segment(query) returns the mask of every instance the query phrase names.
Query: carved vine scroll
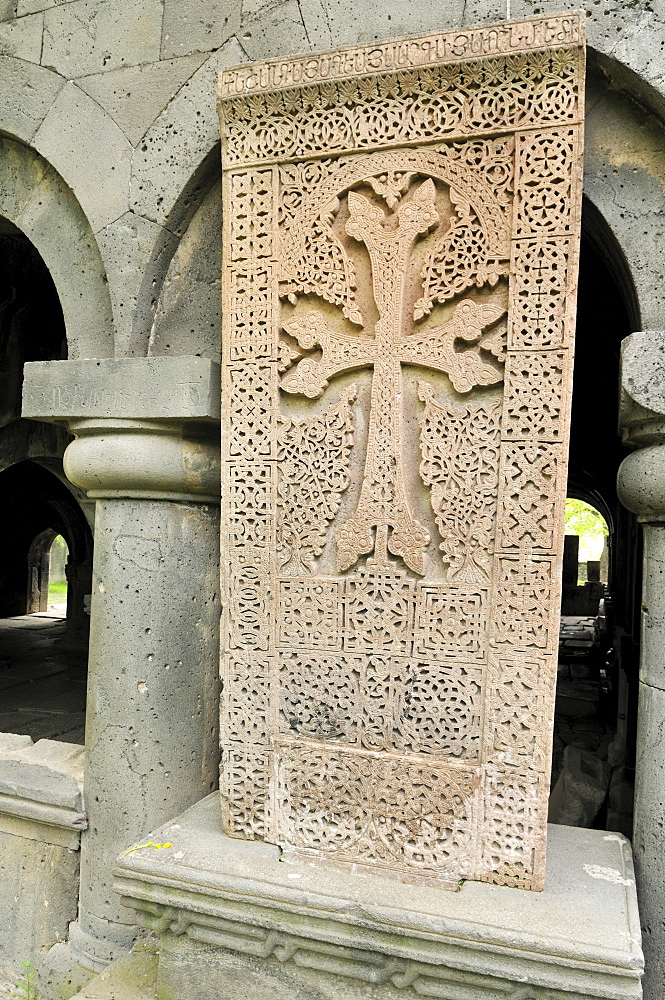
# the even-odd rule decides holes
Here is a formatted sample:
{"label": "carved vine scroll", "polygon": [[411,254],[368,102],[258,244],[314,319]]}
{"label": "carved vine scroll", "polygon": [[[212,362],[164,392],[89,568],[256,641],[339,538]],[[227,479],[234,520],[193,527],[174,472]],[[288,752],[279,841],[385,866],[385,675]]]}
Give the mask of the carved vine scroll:
{"label": "carved vine scroll", "polygon": [[572,14],[226,70],[220,84],[224,180],[224,363],[222,803],[225,828],[231,835],[277,842],[287,857],[446,886],[466,877],[538,890],[543,884],[552,721],[580,215],[584,53],[583,23]]}

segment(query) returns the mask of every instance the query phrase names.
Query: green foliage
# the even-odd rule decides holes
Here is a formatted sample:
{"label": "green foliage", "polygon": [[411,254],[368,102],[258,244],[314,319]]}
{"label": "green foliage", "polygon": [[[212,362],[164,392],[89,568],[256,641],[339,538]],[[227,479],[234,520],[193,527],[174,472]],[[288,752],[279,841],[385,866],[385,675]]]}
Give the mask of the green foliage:
{"label": "green foliage", "polygon": [[12,995],[18,1000],[38,1000],[38,992],[36,982],[37,973],[29,960],[22,962],[24,971],[21,975],[19,979],[14,981],[15,990]]}
{"label": "green foliage", "polygon": [[609,534],[607,525],[603,517],[594,507],[583,501],[567,497],[565,515],[565,533],[580,536],[580,561],[593,560],[599,559],[603,546],[603,539]]}

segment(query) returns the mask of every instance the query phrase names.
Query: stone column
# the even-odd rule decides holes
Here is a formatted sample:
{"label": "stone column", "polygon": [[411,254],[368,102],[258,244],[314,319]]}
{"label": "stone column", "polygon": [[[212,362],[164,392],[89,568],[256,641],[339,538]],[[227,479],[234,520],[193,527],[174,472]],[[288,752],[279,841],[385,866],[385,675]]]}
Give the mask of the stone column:
{"label": "stone column", "polygon": [[85,802],[90,827],[82,837],[79,921],[69,927],[73,956],[86,967],[97,970],[131,946],[139,930],[111,886],[115,858],[159,825],[209,793],[216,785],[218,769],[218,676],[219,446],[215,420],[219,409],[218,370],[201,357],[33,363],[26,365],[23,415],[39,419],[66,420],[75,438],[64,454],[66,476],[96,501],[94,558],[86,731]]}
{"label": "stone column", "polygon": [[665,569],[665,331],[636,332],[622,344],[620,420],[624,442],[636,450],[623,461],[618,473],[618,490],[621,501],[644,525],[643,588],[633,847],[645,954],[644,1000],[662,1000],[662,985],[665,980],[665,776]]}

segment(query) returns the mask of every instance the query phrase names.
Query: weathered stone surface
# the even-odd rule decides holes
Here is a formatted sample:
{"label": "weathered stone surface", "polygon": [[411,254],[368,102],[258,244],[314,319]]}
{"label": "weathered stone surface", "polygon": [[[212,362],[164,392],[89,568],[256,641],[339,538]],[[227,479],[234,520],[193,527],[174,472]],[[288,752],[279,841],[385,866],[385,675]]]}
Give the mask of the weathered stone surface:
{"label": "weathered stone surface", "polygon": [[49,948],[57,942],[65,940],[69,923],[76,918],[79,874],[79,852],[69,848],[0,831],[0,896],[3,913],[0,923],[0,976],[4,975],[10,982],[21,973],[22,963],[27,960],[34,962],[34,955]]}
{"label": "weathered stone surface", "polygon": [[620,500],[644,522],[641,637],[634,826],[635,861],[640,895],[641,916],[647,962],[644,982],[646,1000],[658,1000],[665,977],[665,898],[661,887],[665,884],[665,746],[663,736],[663,712],[665,708],[665,670],[663,664],[663,647],[665,643],[665,420],[665,360],[663,331],[644,331],[631,335],[622,343],[620,420],[625,442],[636,449],[621,464],[616,482]]}
{"label": "weathered stone surface", "polygon": [[218,48],[237,32],[240,25],[242,5],[234,0],[189,0],[185,6],[178,0],[164,0],[164,14],[163,37],[161,54],[164,59],[188,54],[195,51],[208,52]]}
{"label": "weathered stone surface", "polygon": [[82,210],[68,186],[51,166],[32,150],[21,144],[0,138],[0,214],[11,221],[28,236],[41,255],[53,278],[62,307],[67,332],[69,357],[103,357],[113,353],[113,335],[111,305],[103,266],[94,236]]}
{"label": "weathered stone surface", "polygon": [[[244,50],[248,58],[254,60],[272,58],[282,53],[287,54],[307,52],[318,46],[310,37],[305,21],[305,13],[301,4],[296,0],[288,0],[275,6],[264,5],[253,18],[251,11],[243,10],[243,19],[241,41]],[[319,8],[319,14],[326,20],[324,11]],[[324,47],[329,47],[329,43],[324,43]],[[316,31],[314,38],[318,36]]]}
{"label": "weathered stone surface", "polygon": [[[0,56],[0,104],[3,108],[3,128],[24,141],[30,141],[65,83],[64,79],[50,71],[25,61],[7,56]],[[17,85],[20,89],[22,99],[17,102],[14,98]]]}
{"label": "weathered stone surface", "polygon": [[77,906],[80,832],[86,826],[82,803],[83,747],[44,739],[33,744],[29,737],[0,734],[0,897],[3,913],[0,922],[0,974],[12,979],[20,973],[22,963],[66,937],[68,923],[75,918]]}
{"label": "weathered stone surface", "polygon": [[199,353],[216,361],[220,359],[221,341],[221,212],[220,183],[217,179],[202,201],[178,246],[163,284],[150,336],[149,355],[183,355]]}
{"label": "weathered stone surface", "polygon": [[145,355],[147,338],[154,316],[154,290],[177,246],[177,239],[170,230],[128,211],[97,233],[97,239],[106,267],[115,320],[115,353],[119,355]]}
{"label": "weathered stone surface", "polygon": [[214,508],[146,500],[98,501],[96,520],[95,577],[91,613],[86,794],[91,825],[82,848],[81,912],[78,941],[89,958],[102,964],[127,945],[122,935],[135,936],[132,914],[122,908],[111,888],[112,858],[123,849],[141,841],[173,802],[192,803],[215,786],[216,774],[217,637],[219,606],[215,582],[218,552],[218,519]]}
{"label": "weathered stone surface", "polygon": [[14,20],[0,21],[0,55],[11,56],[34,63],[39,64],[42,44],[43,24],[43,15],[38,14]]}
{"label": "weathered stone surface", "polygon": [[[665,744],[663,730],[663,721],[665,709],[665,690],[640,682],[639,697],[633,840],[635,863],[640,902],[640,911],[646,961],[644,987],[646,1000],[658,1000],[665,975],[665,898],[662,888],[665,883],[665,849],[663,832],[665,828]],[[665,528],[648,527],[650,533],[665,534]],[[644,550],[654,539],[646,537]],[[662,539],[659,548],[665,549]]]}
{"label": "weathered stone surface", "polygon": [[168,104],[174,95],[206,58],[205,54],[193,55],[107,71],[83,77],[78,81],[78,85],[101,105],[117,123],[133,145],[137,145],[147,129]]}
{"label": "weathered stone surface", "polygon": [[33,419],[64,420],[78,418],[170,418],[184,420],[219,420],[219,366],[201,357],[175,357],[171,358],[121,358],[97,360],[31,362],[25,366],[23,416]]}
{"label": "weathered stone surface", "polygon": [[[624,443],[637,449],[622,462],[618,475],[617,486],[621,502],[646,522],[662,519],[665,511],[665,467],[663,460],[665,453],[665,390],[663,386],[665,379],[665,331],[645,331],[632,334],[622,343],[620,419]],[[658,573],[661,567],[657,559]]]}
{"label": "weathered stone surface", "polygon": [[13,753],[17,750],[31,746],[33,741],[30,736],[10,733],[0,733],[0,755],[4,756]]}
{"label": "weathered stone surface", "polygon": [[236,39],[232,39],[209,57],[182,87],[145,135],[134,159],[132,171],[132,209],[144,217],[163,224],[167,223],[175,231],[191,218],[189,208],[192,193],[188,188],[202,164],[219,142],[219,129],[216,111],[215,93],[219,72],[223,67],[233,65],[245,59],[245,53]]}
{"label": "weathered stone surface", "polygon": [[160,930],[159,995],[176,1000],[251,1000],[268,995],[290,1000],[382,997],[406,1000],[423,996],[462,996],[466,990],[478,999],[544,997],[626,1000],[640,997],[641,948],[630,846],[622,836],[564,827],[550,827],[547,882],[543,893],[525,893],[511,888],[466,882],[458,893],[445,893],[432,886],[402,884],[390,880],[280,862],[277,848],[227,838],[220,832],[219,802],[213,795],[146,838],[167,848],[146,847],[118,859],[115,887],[146,928]]}
{"label": "weathered stone surface", "polygon": [[[223,489],[225,630],[222,672],[223,814],[226,832],[279,844],[286,856],[453,887],[462,877],[542,889],[559,614],[560,582],[581,194],[583,22],[574,16],[402,40],[222,71],[220,82],[226,267],[223,276]],[[498,94],[512,94],[510,106],[498,113]]]}
{"label": "weathered stone surface", "polygon": [[588,95],[589,111],[585,126],[585,194],[599,210],[618,241],[629,265],[634,288],[625,288],[626,300],[630,301],[637,289],[639,316],[635,316],[634,322],[657,328],[661,325],[665,303],[665,289],[651,279],[655,270],[658,274],[665,265],[665,244],[660,221],[647,209],[645,219],[645,206],[652,206],[654,197],[661,200],[665,175],[665,130],[655,124],[653,117],[615,90],[607,87],[602,76],[591,77]]}
{"label": "weathered stone surface", "polygon": [[22,16],[26,14],[31,14],[36,12],[48,10],[50,8],[58,6],[70,0],[17,0],[17,12],[18,16]]}
{"label": "weathered stone surface", "polygon": [[81,1000],[155,1000],[158,956],[154,943],[139,941],[129,954],[112,963],[89,983],[76,995]]}
{"label": "weathered stone surface", "polygon": [[72,188],[94,231],[100,229],[127,212],[131,163],[131,146],[120,129],[98,104],[70,81],[60,92],[33,139],[34,146],[62,175]]}
{"label": "weathered stone surface", "polygon": [[51,8],[44,14],[44,40],[41,62],[70,79],[99,72],[106,68],[112,70],[124,66],[159,60],[163,12],[161,0],[133,0],[119,5],[111,0],[74,0]]}
{"label": "weathered stone surface", "polygon": [[[622,395],[622,425],[628,430],[631,423],[640,423],[649,417],[665,416],[665,330],[635,332],[622,343],[622,379],[621,383]],[[635,403],[640,409],[635,411]],[[645,414],[646,409],[653,413]]]}
{"label": "weathered stone surface", "polygon": [[54,817],[62,813],[62,825],[83,828],[84,822],[82,794],[83,776],[83,748],[78,745],[49,740],[40,740],[32,745],[0,756],[0,812],[6,812],[10,809],[20,812],[22,807],[13,808],[11,799],[21,799],[54,807]]}

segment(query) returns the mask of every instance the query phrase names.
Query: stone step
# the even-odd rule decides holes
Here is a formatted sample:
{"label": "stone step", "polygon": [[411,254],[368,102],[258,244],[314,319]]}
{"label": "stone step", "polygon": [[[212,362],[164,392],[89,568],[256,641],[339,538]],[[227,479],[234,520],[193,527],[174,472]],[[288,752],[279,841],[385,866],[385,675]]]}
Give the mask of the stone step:
{"label": "stone step", "polygon": [[130,953],[110,964],[107,968],[88,983],[76,996],[76,1000],[156,1000],[156,989],[158,954],[156,945],[150,941],[140,941]]}

